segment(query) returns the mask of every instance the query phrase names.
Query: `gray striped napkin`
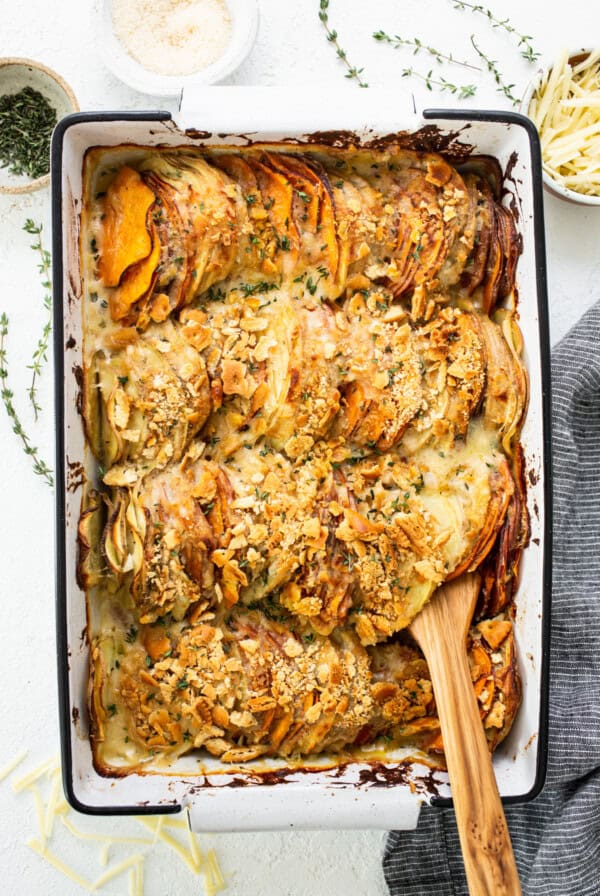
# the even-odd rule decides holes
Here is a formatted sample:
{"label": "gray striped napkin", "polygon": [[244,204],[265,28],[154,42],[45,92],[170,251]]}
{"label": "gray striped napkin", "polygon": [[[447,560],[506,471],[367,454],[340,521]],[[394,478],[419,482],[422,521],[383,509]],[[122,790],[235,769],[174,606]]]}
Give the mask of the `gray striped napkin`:
{"label": "gray striped napkin", "polygon": [[[535,801],[505,810],[525,896],[600,896],[600,303],[593,306],[558,346],[552,356],[554,496],[554,556],[550,674],[550,724],[548,769],[545,789]],[[382,864],[391,896],[468,896],[453,810],[423,809],[416,832],[390,832]]]}

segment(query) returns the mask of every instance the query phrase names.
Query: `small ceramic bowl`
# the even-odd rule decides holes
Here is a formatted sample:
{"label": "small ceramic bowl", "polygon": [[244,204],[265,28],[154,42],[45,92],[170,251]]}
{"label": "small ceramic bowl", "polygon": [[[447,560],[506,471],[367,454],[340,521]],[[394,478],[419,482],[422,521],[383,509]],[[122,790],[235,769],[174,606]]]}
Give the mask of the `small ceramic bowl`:
{"label": "small ceramic bowl", "polygon": [[[600,196],[588,195],[568,188],[557,182],[547,171],[544,166],[543,173],[543,181],[545,189],[554,196],[578,205],[593,206],[600,207]],[[520,108],[524,114],[528,115],[531,102],[535,93],[551,71],[553,66],[549,65],[540,69],[529,85],[524,95]],[[577,64],[585,59],[591,51],[586,48],[572,50],[569,56],[569,63]]]}
{"label": "small ceramic bowl", "polygon": [[[8,57],[0,59],[0,95],[13,94],[28,86],[42,94],[56,111],[58,120],[68,114],[79,110],[78,102],[72,90],[62,77],[44,65],[29,59]],[[14,175],[6,168],[0,167],[0,193],[9,193],[14,194],[32,192],[48,185],[50,181],[50,173],[33,180],[26,175]]]}
{"label": "small ceramic bowl", "polygon": [[104,0],[97,9],[95,23],[102,60],[112,73],[127,85],[140,92],[156,96],[177,96],[184,88],[209,85],[220,82],[234,72],[248,56],[254,44],[258,28],[258,0],[224,0],[233,26],[231,38],[222,55],[212,64],[192,74],[170,76],[150,71],[133,58],[115,35],[113,24],[111,0]]}

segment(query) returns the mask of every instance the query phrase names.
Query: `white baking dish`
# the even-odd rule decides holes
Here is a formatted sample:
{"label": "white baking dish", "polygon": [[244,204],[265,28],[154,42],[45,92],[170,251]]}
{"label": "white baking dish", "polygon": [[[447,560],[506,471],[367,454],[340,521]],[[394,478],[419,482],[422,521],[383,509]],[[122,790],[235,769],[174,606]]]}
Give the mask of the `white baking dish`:
{"label": "white baking dish", "polygon": [[541,192],[541,167],[537,134],[528,119],[514,113],[429,110],[419,116],[399,108],[397,95],[372,90],[321,92],[317,96],[293,89],[211,88],[185,99],[177,124],[165,113],[85,113],[64,118],[55,132],[52,150],[57,448],[57,624],[64,783],[69,802],[82,812],[105,814],[172,812],[188,805],[196,830],[253,830],[295,827],[322,828],[412,828],[423,801],[448,802],[447,776],[396,751],[374,761],[335,766],[327,757],[295,771],[274,760],[234,770],[209,757],[200,766],[188,756],[169,772],[106,778],[94,771],[87,724],[86,693],[88,673],[85,596],[76,582],[77,534],[83,476],[93,476],[93,462],[85,453],[82,423],[78,409],[81,363],[81,286],[78,247],[84,153],[91,146],[133,144],[145,146],[238,144],[282,141],[343,144],[352,133],[354,142],[372,141],[400,131],[415,131],[427,127],[441,146],[457,140],[473,147],[473,152],[495,156],[507,172],[505,201],[515,207],[524,244],[517,271],[520,319],[531,386],[529,413],[521,436],[527,462],[531,541],[525,552],[516,603],[516,628],[524,699],[511,733],[493,757],[500,793],[508,802],[531,799],[541,788],[545,772],[547,672],[550,572],[549,381],[547,306]]}

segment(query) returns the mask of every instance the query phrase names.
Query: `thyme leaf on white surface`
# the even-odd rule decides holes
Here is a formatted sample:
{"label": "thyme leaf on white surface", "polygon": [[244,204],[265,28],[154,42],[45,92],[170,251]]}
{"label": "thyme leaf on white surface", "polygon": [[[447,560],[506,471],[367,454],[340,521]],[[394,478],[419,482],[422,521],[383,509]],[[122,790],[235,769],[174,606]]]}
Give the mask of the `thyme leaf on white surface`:
{"label": "thyme leaf on white surface", "polygon": [[471,35],[471,42],[475,50],[484,63],[487,69],[492,75],[497,86],[497,91],[505,95],[515,106],[519,106],[520,100],[511,92],[515,85],[513,84],[506,84],[498,67],[496,61],[489,58],[479,47],[475,41],[474,35]]}
{"label": "thyme leaf on white surface", "polygon": [[390,35],[382,30],[373,33],[373,38],[380,43],[386,43],[397,49],[404,47],[411,47],[413,51],[413,56],[423,52],[433,57],[439,65],[449,63],[481,72],[481,68],[464,60],[455,59],[451,54],[446,54],[433,47],[422,42],[418,37],[408,38],[404,38],[399,35]]}
{"label": "thyme leaf on white surface", "polygon": [[36,422],[41,408],[37,400],[37,394],[36,379],[41,375],[43,364],[47,362],[49,339],[52,327],[52,304],[50,276],[51,262],[50,253],[43,247],[41,237],[43,228],[43,224],[35,224],[32,219],[27,219],[23,227],[26,232],[36,237],[36,242],[31,244],[31,248],[39,254],[40,260],[38,267],[41,277],[42,286],[45,291],[43,306],[47,314],[43,329],[32,357],[32,362],[28,367],[32,372],[32,378],[28,393],[34,412]]}
{"label": "thyme leaf on white surface", "polygon": [[9,320],[5,312],[0,315],[0,395],[14,432],[21,441],[25,454],[31,458],[34,472],[43,478],[51,488],[54,484],[52,472],[45,462],[40,458],[38,448],[32,445],[30,438],[24,429],[13,403],[14,394],[9,387],[8,380],[7,357],[5,341],[8,334]]}
{"label": "thyme leaf on white surface", "polygon": [[327,39],[335,48],[337,57],[341,60],[347,69],[345,77],[356,81],[359,87],[365,88],[369,86],[362,76],[364,69],[353,66],[349,60],[345,49],[340,45],[337,31],[330,27],[328,10],[329,8],[329,0],[320,0],[319,18],[326,32]]}
{"label": "thyme leaf on white surface", "polygon": [[432,69],[426,74],[421,73],[410,67],[402,70],[401,75],[403,78],[414,77],[424,82],[427,89],[431,91],[436,87],[443,91],[456,95],[459,99],[463,99],[473,96],[476,92],[476,86],[471,84],[461,85],[457,85],[447,80],[442,76],[434,79]]}
{"label": "thyme leaf on white surface", "polygon": [[493,27],[503,30],[518,39],[518,46],[521,51],[521,56],[529,62],[533,63],[542,55],[534,49],[532,43],[532,37],[529,35],[521,34],[512,24],[508,18],[502,19],[497,18],[490,9],[480,4],[469,3],[464,0],[451,0],[455,9],[464,11],[468,10],[485,16]]}

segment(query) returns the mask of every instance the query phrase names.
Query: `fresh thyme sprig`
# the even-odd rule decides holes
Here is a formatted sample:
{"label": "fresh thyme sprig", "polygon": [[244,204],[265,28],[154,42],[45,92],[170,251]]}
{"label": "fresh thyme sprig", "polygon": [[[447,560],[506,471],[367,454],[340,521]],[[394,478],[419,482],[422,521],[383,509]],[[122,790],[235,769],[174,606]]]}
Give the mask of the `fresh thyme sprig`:
{"label": "fresh thyme sprig", "polygon": [[471,35],[471,42],[475,50],[486,66],[488,70],[492,75],[497,85],[497,92],[503,93],[514,105],[519,105],[520,101],[512,92],[512,88],[516,86],[513,84],[505,84],[500,71],[497,66],[496,61],[491,59],[480,49],[475,41],[474,35]]}
{"label": "fresh thyme sprig", "polygon": [[465,2],[465,0],[451,0],[455,9],[462,10],[470,10],[486,17],[491,24],[493,28],[500,28],[516,38],[518,38],[518,45],[521,49],[521,56],[529,62],[534,63],[541,55],[539,52],[535,51],[531,43],[532,37],[528,35],[520,34],[510,22],[509,18],[503,19],[498,19],[491,10],[482,5]]}
{"label": "fresh thyme sprig", "polygon": [[37,237],[37,241],[31,244],[31,248],[40,254],[40,262],[38,266],[42,279],[42,286],[46,292],[43,301],[43,306],[47,313],[47,318],[32,358],[32,363],[27,367],[32,370],[32,378],[28,393],[33,409],[36,422],[41,408],[37,400],[36,380],[41,374],[43,364],[47,361],[48,344],[52,326],[52,304],[50,276],[51,258],[50,253],[43,247],[41,237],[43,225],[34,223],[32,219],[27,219],[23,227],[26,232]]}
{"label": "fresh thyme sprig", "polygon": [[450,54],[445,54],[433,47],[422,42],[418,37],[408,38],[404,38],[399,35],[391,36],[382,30],[373,33],[373,37],[376,41],[391,44],[394,48],[409,47],[413,47],[413,55],[418,55],[421,51],[431,56],[440,64],[446,62],[457,65],[477,71],[482,71],[479,67],[463,60],[456,59]]}
{"label": "fresh thyme sprig", "polygon": [[5,312],[0,315],[0,395],[9,418],[12,424],[13,431],[21,441],[25,452],[32,460],[34,472],[45,479],[52,488],[54,482],[51,470],[39,455],[38,449],[32,445],[29,437],[23,428],[13,403],[13,393],[9,388],[8,382],[7,361],[5,342],[8,332],[9,321]]}
{"label": "fresh thyme sprig", "polygon": [[364,70],[363,68],[358,69],[350,63],[346,52],[339,43],[337,30],[331,29],[329,24],[328,17],[329,0],[320,0],[319,18],[325,29],[328,41],[335,47],[338,58],[343,62],[347,69],[346,78],[355,80],[360,87],[364,88],[368,87],[368,83],[361,77]]}
{"label": "fresh thyme sprig", "polygon": [[435,86],[442,90],[458,96],[459,100],[473,96],[476,92],[476,86],[471,84],[463,85],[456,85],[448,81],[441,76],[438,78],[433,78],[433,73],[431,70],[425,75],[417,71],[411,67],[403,70],[401,74],[403,78],[410,77],[414,77],[421,80],[425,83],[427,89],[432,91]]}

